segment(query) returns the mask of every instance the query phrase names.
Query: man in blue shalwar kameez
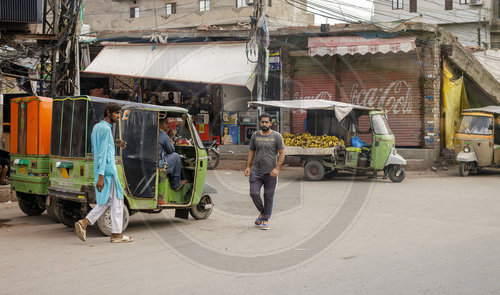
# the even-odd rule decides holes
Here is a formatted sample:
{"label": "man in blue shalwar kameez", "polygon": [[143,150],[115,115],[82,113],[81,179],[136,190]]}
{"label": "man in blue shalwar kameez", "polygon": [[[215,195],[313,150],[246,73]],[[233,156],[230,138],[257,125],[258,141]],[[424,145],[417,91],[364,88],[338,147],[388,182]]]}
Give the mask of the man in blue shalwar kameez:
{"label": "man in blue shalwar kameez", "polygon": [[82,241],[86,241],[86,228],[88,224],[93,225],[106,210],[111,206],[111,218],[112,228],[110,240],[114,243],[131,242],[134,240],[130,237],[122,234],[123,222],[124,198],[117,171],[115,161],[115,144],[125,149],[126,143],[121,140],[113,140],[112,132],[111,128],[113,123],[117,123],[120,117],[121,107],[115,103],[109,103],[104,110],[104,119],[93,127],[91,136],[92,148],[92,152],[94,156],[94,178],[96,185],[96,198],[97,204],[89,213],[85,218],[75,223],[75,230],[78,236]]}

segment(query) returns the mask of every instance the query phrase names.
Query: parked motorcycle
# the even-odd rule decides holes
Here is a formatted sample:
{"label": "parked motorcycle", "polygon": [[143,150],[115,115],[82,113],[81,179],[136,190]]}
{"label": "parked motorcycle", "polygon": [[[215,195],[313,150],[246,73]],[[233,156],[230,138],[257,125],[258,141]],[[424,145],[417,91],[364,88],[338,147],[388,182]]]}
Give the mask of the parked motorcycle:
{"label": "parked motorcycle", "polygon": [[218,166],[219,162],[219,156],[220,152],[219,149],[219,145],[216,138],[214,141],[210,142],[204,142],[205,147],[207,151],[207,155],[208,159],[207,168],[209,170],[213,170]]}

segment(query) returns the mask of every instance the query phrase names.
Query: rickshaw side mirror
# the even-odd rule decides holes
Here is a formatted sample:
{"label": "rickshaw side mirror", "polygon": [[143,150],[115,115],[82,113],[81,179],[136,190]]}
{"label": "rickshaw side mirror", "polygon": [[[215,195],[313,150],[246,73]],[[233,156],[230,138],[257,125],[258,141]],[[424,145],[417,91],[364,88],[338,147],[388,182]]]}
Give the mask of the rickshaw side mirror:
{"label": "rickshaw side mirror", "polygon": [[491,124],[488,126],[488,130],[493,130],[493,124]]}

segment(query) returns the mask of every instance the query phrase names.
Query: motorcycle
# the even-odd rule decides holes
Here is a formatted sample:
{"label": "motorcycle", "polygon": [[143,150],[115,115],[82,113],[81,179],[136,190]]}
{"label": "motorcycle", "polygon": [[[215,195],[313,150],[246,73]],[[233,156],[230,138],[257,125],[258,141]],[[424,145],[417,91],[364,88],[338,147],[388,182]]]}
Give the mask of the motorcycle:
{"label": "motorcycle", "polygon": [[219,149],[219,145],[216,138],[214,141],[210,142],[204,142],[205,147],[207,151],[207,155],[208,159],[207,168],[209,170],[213,170],[218,166],[219,162],[219,156],[220,152]]}

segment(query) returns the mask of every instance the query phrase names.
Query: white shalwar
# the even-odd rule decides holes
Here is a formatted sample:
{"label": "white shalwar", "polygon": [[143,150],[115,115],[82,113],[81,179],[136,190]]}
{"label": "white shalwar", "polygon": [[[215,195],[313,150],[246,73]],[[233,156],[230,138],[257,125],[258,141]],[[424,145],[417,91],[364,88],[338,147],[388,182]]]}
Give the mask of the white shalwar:
{"label": "white shalwar", "polygon": [[106,210],[111,206],[111,219],[112,229],[111,233],[116,234],[121,234],[123,225],[123,212],[124,200],[118,198],[115,186],[115,182],[111,181],[110,195],[107,203],[103,205],[98,204],[90,211],[86,217],[89,221],[92,226]]}

